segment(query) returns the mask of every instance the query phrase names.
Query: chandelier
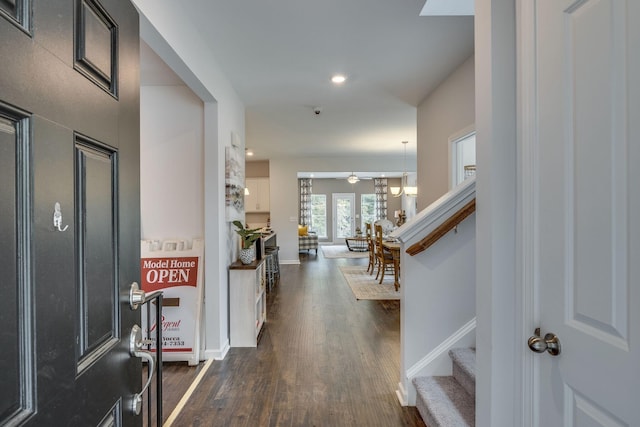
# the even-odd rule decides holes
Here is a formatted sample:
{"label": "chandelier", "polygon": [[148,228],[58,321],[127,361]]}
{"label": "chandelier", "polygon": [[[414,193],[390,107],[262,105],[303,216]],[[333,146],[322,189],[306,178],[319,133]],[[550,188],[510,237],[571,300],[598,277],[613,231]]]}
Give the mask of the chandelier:
{"label": "chandelier", "polygon": [[404,154],[403,167],[404,171],[402,175],[401,182],[401,187],[389,187],[393,197],[399,197],[404,194],[410,197],[417,197],[417,186],[408,186],[408,174],[406,171],[406,146],[408,143],[408,141],[401,141],[404,146]]}

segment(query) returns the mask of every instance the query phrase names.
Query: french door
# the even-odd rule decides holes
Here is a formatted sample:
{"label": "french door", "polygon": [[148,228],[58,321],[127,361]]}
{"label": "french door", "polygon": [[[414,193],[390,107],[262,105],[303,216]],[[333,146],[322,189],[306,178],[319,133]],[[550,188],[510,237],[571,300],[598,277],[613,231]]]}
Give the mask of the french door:
{"label": "french door", "polygon": [[333,242],[337,243],[341,242],[344,243],[344,239],[355,235],[355,197],[354,193],[334,193],[332,197],[333,213]]}

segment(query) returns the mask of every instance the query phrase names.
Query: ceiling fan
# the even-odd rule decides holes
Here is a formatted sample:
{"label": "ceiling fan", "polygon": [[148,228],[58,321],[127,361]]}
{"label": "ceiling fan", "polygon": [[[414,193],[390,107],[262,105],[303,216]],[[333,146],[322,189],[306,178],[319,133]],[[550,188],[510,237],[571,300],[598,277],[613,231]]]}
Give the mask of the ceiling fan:
{"label": "ceiling fan", "polygon": [[374,178],[368,177],[359,177],[354,173],[356,172],[352,172],[348,177],[337,177],[334,179],[346,179],[350,184],[354,184],[362,180],[370,180]]}

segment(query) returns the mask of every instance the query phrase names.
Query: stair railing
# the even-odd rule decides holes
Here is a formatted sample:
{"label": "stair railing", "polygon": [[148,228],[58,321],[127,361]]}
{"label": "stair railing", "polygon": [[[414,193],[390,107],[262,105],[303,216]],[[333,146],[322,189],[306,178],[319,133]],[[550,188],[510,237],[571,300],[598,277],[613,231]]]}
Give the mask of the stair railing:
{"label": "stair railing", "polygon": [[431,246],[450,231],[454,229],[457,225],[470,215],[475,212],[476,204],[476,199],[475,198],[469,202],[462,208],[455,213],[439,226],[418,242],[407,248],[406,253],[412,256],[414,256],[422,252]]}

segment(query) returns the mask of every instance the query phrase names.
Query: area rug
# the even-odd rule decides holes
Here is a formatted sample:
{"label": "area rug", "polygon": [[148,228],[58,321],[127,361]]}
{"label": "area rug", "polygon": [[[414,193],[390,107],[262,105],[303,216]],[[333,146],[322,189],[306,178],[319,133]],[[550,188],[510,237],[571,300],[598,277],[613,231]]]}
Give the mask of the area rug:
{"label": "area rug", "polygon": [[381,285],[375,278],[375,274],[371,275],[366,271],[366,266],[343,266],[339,267],[351,289],[357,300],[400,300],[400,291],[395,291],[393,274],[385,274],[385,279]]}
{"label": "area rug", "polygon": [[332,245],[330,246],[321,246],[324,258],[330,259],[331,258],[368,258],[368,251],[361,252],[349,251],[346,245]]}

